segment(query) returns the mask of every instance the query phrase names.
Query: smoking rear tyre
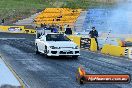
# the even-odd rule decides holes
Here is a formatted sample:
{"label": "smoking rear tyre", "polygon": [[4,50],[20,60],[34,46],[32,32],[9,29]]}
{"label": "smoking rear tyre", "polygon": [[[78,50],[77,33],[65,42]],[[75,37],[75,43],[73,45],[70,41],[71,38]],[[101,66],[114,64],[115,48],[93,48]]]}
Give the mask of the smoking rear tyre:
{"label": "smoking rear tyre", "polygon": [[36,51],[35,49],[36,54],[40,54],[40,52],[38,50],[38,46],[36,44]]}
{"label": "smoking rear tyre", "polygon": [[73,59],[78,59],[78,56],[72,56]]}

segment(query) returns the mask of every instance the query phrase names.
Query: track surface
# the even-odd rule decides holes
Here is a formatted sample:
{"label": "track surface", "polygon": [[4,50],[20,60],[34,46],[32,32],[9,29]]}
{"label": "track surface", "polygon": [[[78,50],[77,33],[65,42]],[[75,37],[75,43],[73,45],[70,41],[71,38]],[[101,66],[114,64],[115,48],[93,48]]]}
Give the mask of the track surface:
{"label": "track surface", "polygon": [[78,59],[74,59],[63,57],[53,57],[47,58],[43,55],[36,55],[34,49],[34,41],[35,37],[34,35],[18,34],[14,34],[0,33],[0,53],[2,56],[11,66],[17,73],[26,84],[28,87],[33,88],[131,88],[132,86],[132,82],[129,84],[91,84],[79,85],[75,80],[75,74],[79,65],[83,65],[86,69],[88,73],[101,74],[108,74],[106,73],[113,74],[126,74],[124,73],[131,74],[132,76],[132,61],[129,60],[125,58],[117,58],[94,53],[87,51],[81,51],[81,55],[82,54]]}

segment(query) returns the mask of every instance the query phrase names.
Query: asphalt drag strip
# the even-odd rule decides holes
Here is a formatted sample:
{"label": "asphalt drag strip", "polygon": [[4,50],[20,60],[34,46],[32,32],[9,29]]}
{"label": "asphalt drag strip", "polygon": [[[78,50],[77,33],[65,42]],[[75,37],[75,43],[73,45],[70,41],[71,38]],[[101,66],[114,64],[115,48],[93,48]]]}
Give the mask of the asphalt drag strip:
{"label": "asphalt drag strip", "polygon": [[77,59],[73,59],[69,57],[50,57],[46,58],[43,54],[37,55],[35,53],[34,47],[35,49],[34,43],[35,35],[17,34],[6,34],[2,33],[1,35],[0,33],[0,38],[24,38],[22,39],[5,39],[7,40],[0,39],[0,52],[5,61],[11,65],[11,66],[23,81],[31,88],[131,88],[132,84],[132,82],[129,84],[91,84],[79,85],[76,81],[75,75],[78,67],[79,66],[81,65],[85,67],[87,72],[90,74],[124,74],[124,73],[132,75],[132,61],[131,61],[124,59],[116,58],[103,55],[94,53],[87,51],[81,51],[81,56]]}

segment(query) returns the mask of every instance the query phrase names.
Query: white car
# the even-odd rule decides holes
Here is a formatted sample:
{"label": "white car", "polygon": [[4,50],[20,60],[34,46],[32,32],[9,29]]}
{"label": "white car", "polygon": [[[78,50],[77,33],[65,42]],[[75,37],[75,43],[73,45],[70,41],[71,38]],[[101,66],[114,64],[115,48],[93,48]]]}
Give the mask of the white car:
{"label": "white car", "polygon": [[72,56],[73,58],[77,58],[80,54],[80,50],[76,44],[69,39],[66,35],[57,33],[48,33],[50,34],[43,35],[39,37],[39,38],[35,40],[36,50],[36,54],[43,53],[47,56]]}

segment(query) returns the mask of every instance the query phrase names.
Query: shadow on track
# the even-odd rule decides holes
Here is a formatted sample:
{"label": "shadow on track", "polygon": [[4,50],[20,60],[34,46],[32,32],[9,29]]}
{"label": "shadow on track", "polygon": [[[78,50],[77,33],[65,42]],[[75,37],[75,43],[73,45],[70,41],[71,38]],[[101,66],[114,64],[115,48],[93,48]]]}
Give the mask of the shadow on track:
{"label": "shadow on track", "polygon": [[78,57],[77,59],[73,58],[69,56],[45,56],[44,54],[40,54],[37,56],[40,56],[44,58],[45,59],[55,60],[64,61],[75,61],[76,59],[76,61],[80,58]]}

